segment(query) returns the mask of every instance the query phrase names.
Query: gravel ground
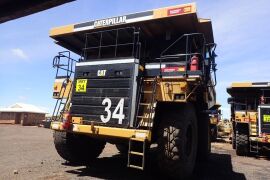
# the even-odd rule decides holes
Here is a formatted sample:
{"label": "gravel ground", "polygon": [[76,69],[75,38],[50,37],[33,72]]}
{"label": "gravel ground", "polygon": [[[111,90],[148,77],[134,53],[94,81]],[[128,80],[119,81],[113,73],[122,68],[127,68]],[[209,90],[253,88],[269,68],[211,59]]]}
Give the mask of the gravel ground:
{"label": "gravel ground", "polygon": [[[120,156],[114,145],[107,144],[105,149],[96,163],[89,167],[81,166],[71,166],[59,157],[54,148],[52,137],[52,131],[48,129],[33,127],[24,127],[17,125],[0,125],[0,179],[67,179],[162,179],[167,179],[160,174],[156,166],[155,155],[148,161],[148,171],[144,172],[126,168],[126,158]],[[261,180],[270,178],[270,168],[269,160],[263,157],[238,157],[232,149],[230,144],[225,143],[220,140],[220,142],[212,143],[212,153],[208,162],[202,163],[198,163],[194,173],[193,179],[235,179],[239,180],[246,179],[257,179]],[[156,152],[153,150],[153,154]]]}

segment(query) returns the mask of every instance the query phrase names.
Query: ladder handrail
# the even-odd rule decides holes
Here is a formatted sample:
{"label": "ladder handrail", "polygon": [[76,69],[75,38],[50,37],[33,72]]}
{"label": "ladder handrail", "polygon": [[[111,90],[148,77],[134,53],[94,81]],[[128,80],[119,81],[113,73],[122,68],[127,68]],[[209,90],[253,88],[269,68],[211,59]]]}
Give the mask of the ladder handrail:
{"label": "ladder handrail", "polygon": [[66,80],[63,81],[63,82],[59,93],[61,97],[58,99],[57,100],[56,104],[54,108],[53,115],[52,113],[52,118],[55,122],[56,121],[60,118],[58,116],[61,105],[63,98],[64,95],[66,90],[66,85],[68,84],[65,84]]}
{"label": "ladder handrail", "polygon": [[[146,118],[147,126],[149,130],[151,128],[150,124],[152,119],[154,118],[153,115],[155,107],[154,107],[156,95],[157,79],[157,77],[156,76],[153,82],[152,80],[152,94],[150,102],[150,106],[147,107],[147,111],[148,115]],[[139,127],[138,117],[140,112],[140,107],[142,99],[143,90],[144,84],[144,77],[143,75],[140,79],[140,87],[138,91],[139,91],[138,97],[137,99],[137,103],[135,117],[135,124],[133,124],[137,127]]]}
{"label": "ladder handrail", "polygon": [[141,98],[143,85],[143,74],[140,78],[139,87],[138,92],[138,96],[136,100],[137,103],[135,117],[135,122],[134,124],[136,127],[137,123],[137,117],[139,114],[139,110]]}
{"label": "ladder handrail", "polygon": [[[56,68],[56,78],[63,77],[64,77],[64,81],[62,82],[61,87],[59,94],[59,97],[58,97],[53,111],[52,118],[53,121],[57,121],[61,120],[64,111],[66,110],[70,103],[71,94],[73,86],[73,82],[71,80],[73,73],[74,75],[74,70],[73,70],[75,61],[76,62],[79,62],[76,60],[71,58],[70,56],[70,52],[68,51],[62,51],[64,52],[59,52],[58,55],[55,56],[53,60],[53,67]],[[59,76],[59,69],[66,71],[66,76]],[[62,58],[66,60],[66,64],[60,64]],[[67,97],[65,98],[67,87],[70,83],[70,87],[68,90]],[[63,107],[61,106],[64,105]]]}
{"label": "ladder handrail", "polygon": [[[184,34],[182,35],[178,38],[171,44],[165,49],[160,53],[160,57],[160,58],[156,58],[159,59],[160,67],[160,78],[162,75],[161,68],[162,60],[165,59],[165,58],[162,59],[161,57],[164,57],[164,54],[172,47],[177,43],[185,38],[185,43],[186,43],[185,47],[185,51],[184,55],[185,57],[185,61],[186,65],[188,64],[192,55],[200,54],[203,58],[204,60],[205,52],[205,41],[206,43],[205,39],[204,34],[200,33],[192,33],[188,34]],[[194,37],[196,36],[200,36],[202,39],[202,48],[198,50],[202,51],[200,52],[192,53],[190,47],[189,49],[190,43],[190,37]],[[202,70],[204,71],[204,62],[202,62]],[[185,74],[187,75],[187,67],[185,70]],[[202,73],[204,74],[204,72]]]}
{"label": "ladder handrail", "polygon": [[[54,121],[59,121],[63,115],[63,113],[69,105],[70,101],[70,97],[72,91],[73,83],[70,84],[70,86],[67,97],[66,99],[64,97],[65,94],[67,89],[67,86],[70,80],[66,81],[67,80],[63,81],[60,92],[59,93],[61,97],[59,99],[58,98],[56,103],[55,105],[53,113],[52,118]],[[65,105],[62,108],[61,110],[61,105],[64,104]],[[63,103],[63,102],[64,98],[65,100],[65,102]],[[59,115],[61,116],[58,116]]]}
{"label": "ladder handrail", "polygon": [[[209,44],[205,44],[206,49],[208,48],[209,57],[208,60],[210,60],[210,81],[209,79],[210,86],[209,84],[206,86],[211,87],[211,86],[213,87],[217,85],[216,74],[217,67],[216,69],[216,67],[217,65],[215,61],[215,57],[218,55],[215,54],[215,50],[217,46],[217,44],[215,43],[207,43]],[[213,73],[213,75],[214,79],[212,79],[211,73]],[[210,83],[213,82],[213,84]]]}
{"label": "ladder handrail", "polygon": [[164,56],[162,55],[167,51],[178,42],[183,38],[185,37],[194,36],[199,35],[197,36],[202,36],[203,38],[204,43],[202,44],[205,44],[205,39],[203,34],[201,33],[192,33],[188,34],[184,34],[178,38],[171,44],[169,45],[171,46],[169,46],[161,52],[160,56]]}
{"label": "ladder handrail", "polygon": [[[79,61],[77,60],[76,60],[70,57],[70,51],[61,51],[63,52],[58,52],[58,56],[57,54],[53,59],[53,65],[52,63],[53,68],[57,68],[56,71],[56,77],[59,77],[58,72],[59,74],[59,69],[66,71],[66,77],[69,78],[70,78],[73,73],[74,73],[73,68],[74,63]],[[61,60],[62,60],[65,59],[66,61],[66,63],[64,64],[60,64]]]}
{"label": "ladder handrail", "polygon": [[[151,127],[150,124],[154,117],[152,117],[154,112],[154,103],[156,102],[154,102],[156,98],[156,92],[157,82],[157,78],[156,76],[154,82],[153,80],[152,89],[153,94],[152,92],[152,94],[151,101],[149,109],[150,112],[149,113],[147,124],[148,124],[148,128],[150,131]],[[153,121],[152,122],[153,124]]]}

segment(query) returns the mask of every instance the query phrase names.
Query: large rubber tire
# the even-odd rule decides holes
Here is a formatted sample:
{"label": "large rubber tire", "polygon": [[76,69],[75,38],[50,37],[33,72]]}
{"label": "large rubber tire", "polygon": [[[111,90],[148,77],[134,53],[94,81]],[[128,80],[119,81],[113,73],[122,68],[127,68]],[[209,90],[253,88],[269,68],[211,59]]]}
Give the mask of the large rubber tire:
{"label": "large rubber tire", "polygon": [[99,156],[103,150],[105,146],[106,142],[101,141],[84,135],[77,135],[65,132],[58,131],[54,131],[54,135],[53,133],[55,147],[58,153],[62,158],[71,163],[85,165],[89,164]]}
{"label": "large rubber tire", "polygon": [[249,141],[248,134],[245,132],[238,130],[236,132],[236,154],[239,156],[248,156],[249,152]]}
{"label": "large rubber tire", "polygon": [[167,175],[171,178],[176,179],[180,178],[185,179],[190,177],[193,171],[195,164],[196,160],[197,146],[198,141],[197,138],[197,124],[196,113],[193,105],[189,104],[185,104],[177,108],[173,107],[168,107],[166,112],[162,114],[161,120],[158,131],[158,146],[157,150],[158,154],[158,165],[161,171]]}

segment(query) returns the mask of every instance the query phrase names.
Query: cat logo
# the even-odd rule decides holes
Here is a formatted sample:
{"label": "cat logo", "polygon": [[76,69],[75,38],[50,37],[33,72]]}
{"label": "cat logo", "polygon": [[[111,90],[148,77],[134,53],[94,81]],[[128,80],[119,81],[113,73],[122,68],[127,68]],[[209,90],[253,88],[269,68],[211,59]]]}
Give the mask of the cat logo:
{"label": "cat logo", "polygon": [[101,27],[114,25],[126,23],[126,18],[127,20],[126,16],[118,16],[120,17],[115,17],[106,19],[98,20],[94,22],[94,27]]}
{"label": "cat logo", "polygon": [[106,74],[106,70],[98,70],[97,72],[97,76],[105,76]]}

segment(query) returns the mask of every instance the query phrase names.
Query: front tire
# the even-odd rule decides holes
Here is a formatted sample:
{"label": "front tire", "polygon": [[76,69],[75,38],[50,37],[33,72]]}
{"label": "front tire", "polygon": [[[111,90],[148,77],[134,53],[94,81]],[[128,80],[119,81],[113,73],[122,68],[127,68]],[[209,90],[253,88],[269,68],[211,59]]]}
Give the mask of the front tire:
{"label": "front tire", "polygon": [[106,142],[101,141],[97,139],[94,139],[90,137],[83,135],[72,134],[67,132],[55,131],[54,130],[54,135],[53,133],[55,147],[58,153],[62,158],[71,163],[80,164],[85,165],[90,163],[98,157],[104,149]]}
{"label": "front tire", "polygon": [[161,120],[158,132],[158,165],[161,170],[172,178],[178,179],[181,178],[189,178],[193,171],[195,165],[197,149],[197,142],[198,144],[197,135],[197,124],[196,113],[193,105],[189,104],[184,104],[184,105],[167,108],[170,112],[164,112]]}
{"label": "front tire", "polygon": [[236,134],[236,154],[239,156],[247,156],[249,151],[248,148],[248,136],[243,134]]}

